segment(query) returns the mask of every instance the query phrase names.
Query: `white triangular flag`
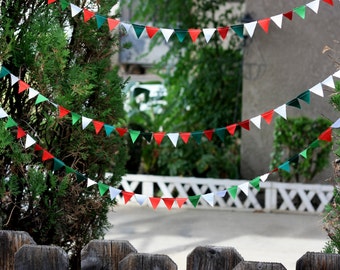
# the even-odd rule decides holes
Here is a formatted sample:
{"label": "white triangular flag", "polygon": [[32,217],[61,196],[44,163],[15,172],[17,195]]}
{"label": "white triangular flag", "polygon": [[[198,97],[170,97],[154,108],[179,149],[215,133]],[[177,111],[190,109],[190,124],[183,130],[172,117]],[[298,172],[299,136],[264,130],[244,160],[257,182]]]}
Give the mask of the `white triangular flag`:
{"label": "white triangular flag", "polygon": [[243,192],[247,197],[248,195],[249,187],[249,183],[247,182],[244,183],[237,186],[243,191]]}
{"label": "white triangular flag", "polygon": [[110,187],[109,188],[110,196],[111,200],[114,200],[121,192],[122,191],[116,188]]}
{"label": "white triangular flag", "polygon": [[216,30],[216,28],[204,28],[203,31],[203,33],[205,37],[207,43],[208,43],[215,32]]}
{"label": "white triangular flag", "polygon": [[314,93],[315,94],[319,96],[324,97],[324,94],[323,89],[321,83],[319,83],[317,84],[311,88],[310,87],[309,91]]}
{"label": "white triangular flag", "polygon": [[336,123],[335,121],[331,126],[331,128],[340,128],[340,117],[337,121],[336,119]]}
{"label": "white triangular flag", "polygon": [[143,204],[147,198],[147,196],[139,194],[135,194],[135,196],[134,194],[135,198],[139,205],[143,205]]}
{"label": "white triangular flag", "polygon": [[257,23],[257,21],[253,21],[255,22],[245,23],[244,26],[246,29],[246,30],[250,37],[254,37],[253,36]]}
{"label": "white triangular flag", "polygon": [[19,81],[19,78],[12,74],[10,74],[11,80],[11,86],[12,86]]}
{"label": "white triangular flag", "polygon": [[167,135],[171,141],[175,148],[177,145],[178,140],[179,136],[179,133],[168,133]]}
{"label": "white triangular flag", "polygon": [[80,13],[82,10],[81,8],[71,3],[70,2],[71,10],[71,16],[73,17]]}
{"label": "white triangular flag", "polygon": [[26,149],[35,144],[36,142],[28,133],[26,136],[25,149]]}
{"label": "white triangular flag", "polygon": [[214,193],[210,193],[206,194],[202,195],[202,196],[207,203],[211,206],[213,207],[214,205]]}
{"label": "white triangular flag", "polygon": [[0,119],[3,118],[9,117],[8,116],[8,115],[4,110],[4,109],[0,107]]}
{"label": "white triangular flag", "polygon": [[[340,70],[339,70],[333,74],[333,76],[340,79]],[[339,0],[339,1],[340,1],[340,0]]]}
{"label": "white triangular flag", "polygon": [[309,3],[306,4],[307,8],[308,7],[317,14],[319,9],[320,0],[316,0],[314,1],[313,1]]}
{"label": "white triangular flag", "polygon": [[261,129],[261,115],[254,117],[249,120],[259,129]]}
{"label": "white triangular flag", "polygon": [[215,196],[217,196],[222,198],[226,196],[227,190],[221,190],[223,191],[219,191],[215,192]]}
{"label": "white triangular flag", "polygon": [[278,107],[275,109],[274,110],[276,113],[285,119],[287,119],[286,106],[286,104],[282,105]]}
{"label": "white triangular flag", "polygon": [[335,85],[334,83],[333,76],[331,75],[323,81],[322,84],[332,88],[335,89]]}
{"label": "white triangular flag", "polygon": [[120,21],[120,25],[121,25],[125,28],[126,32],[129,32],[130,28],[131,28],[132,24],[121,22]]}
{"label": "white triangular flag", "polygon": [[273,22],[280,28],[282,28],[282,24],[283,14],[278,14],[280,15],[277,15],[270,17]]}
{"label": "white triangular flag", "polygon": [[92,119],[82,116],[82,129],[84,130],[92,121]]}
{"label": "white triangular flag", "polygon": [[98,183],[94,181],[89,178],[87,180],[87,187],[89,187],[96,184]]}
{"label": "white triangular flag", "polygon": [[32,88],[29,88],[29,95],[28,99],[31,99],[37,96],[39,93],[38,91]]}
{"label": "white triangular flag", "polygon": [[175,30],[171,29],[162,28],[160,29],[164,37],[166,42],[168,42],[168,41],[173,33],[174,31]]}
{"label": "white triangular flag", "polygon": [[266,181],[269,175],[269,173],[268,173],[261,175],[260,178],[261,181],[264,182]]}

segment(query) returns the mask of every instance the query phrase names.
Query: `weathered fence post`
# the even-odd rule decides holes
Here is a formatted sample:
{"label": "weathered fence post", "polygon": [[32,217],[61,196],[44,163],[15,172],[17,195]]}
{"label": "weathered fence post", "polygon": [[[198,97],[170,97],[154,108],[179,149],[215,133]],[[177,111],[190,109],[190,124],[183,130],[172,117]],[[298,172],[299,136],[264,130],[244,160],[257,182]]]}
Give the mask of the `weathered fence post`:
{"label": "weathered fence post", "polygon": [[315,252],[307,252],[297,261],[296,266],[296,270],[338,270],[340,267],[340,254],[331,254]]}
{"label": "weathered fence post", "polygon": [[243,261],[242,256],[238,253],[236,249],[231,247],[225,247],[203,246],[199,246],[194,249],[187,257],[187,270],[229,270],[233,269],[239,262]]}
{"label": "weathered fence post", "polygon": [[120,260],[118,269],[121,270],[177,270],[177,266],[173,260],[172,262],[172,259],[166,255],[156,254],[137,253],[135,254],[130,254],[121,261]]}
{"label": "weathered fence post", "polygon": [[29,234],[25,232],[21,231],[12,231],[0,230],[0,269],[13,270],[14,268],[14,256],[17,251],[25,244],[36,244]]}
{"label": "weathered fence post", "polygon": [[232,270],[286,270],[286,268],[280,263],[263,262],[249,261],[242,261]]}
{"label": "weathered fence post", "polygon": [[131,253],[137,253],[137,251],[128,241],[106,240],[92,240],[82,249],[81,256],[81,269],[85,270],[89,269],[94,270],[98,269],[105,270],[105,269],[116,270],[118,269],[118,263],[126,256]]}
{"label": "weathered fence post", "polygon": [[46,270],[67,270],[69,266],[69,261],[68,256],[64,250],[60,247],[54,246],[30,245],[24,245],[19,249],[15,255],[15,259],[14,268],[16,270],[29,270],[33,269]]}

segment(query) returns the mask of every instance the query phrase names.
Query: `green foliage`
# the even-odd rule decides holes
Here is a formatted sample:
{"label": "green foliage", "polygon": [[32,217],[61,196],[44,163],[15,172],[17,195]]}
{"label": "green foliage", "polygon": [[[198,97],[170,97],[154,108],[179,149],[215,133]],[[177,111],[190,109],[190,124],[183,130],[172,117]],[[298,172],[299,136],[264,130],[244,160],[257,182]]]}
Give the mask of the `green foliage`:
{"label": "green foliage", "polygon": [[[315,175],[323,170],[329,162],[329,155],[331,150],[332,144],[321,141],[316,141],[321,132],[325,130],[330,126],[330,121],[320,118],[314,120],[304,117],[297,118],[291,118],[287,120],[280,118],[276,119],[274,135],[274,150],[272,156],[271,168],[276,168],[289,159],[297,155],[298,163],[293,160],[290,162],[291,168],[291,173],[279,170],[280,181],[289,182],[308,182],[312,181]],[[311,143],[312,147],[308,148],[307,157],[306,159],[298,155],[301,150],[301,147],[306,147],[310,145]],[[314,147],[314,143],[321,147]]]}

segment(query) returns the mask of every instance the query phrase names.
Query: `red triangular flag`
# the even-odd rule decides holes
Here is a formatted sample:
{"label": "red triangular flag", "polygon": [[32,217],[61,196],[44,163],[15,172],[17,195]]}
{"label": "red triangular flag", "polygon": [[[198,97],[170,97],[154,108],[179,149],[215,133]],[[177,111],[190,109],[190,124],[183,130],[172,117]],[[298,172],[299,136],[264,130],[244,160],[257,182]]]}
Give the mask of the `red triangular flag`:
{"label": "red triangular flag", "polygon": [[85,8],[83,9],[84,17],[84,22],[86,22],[91,19],[91,18],[95,16],[95,13]]}
{"label": "red triangular flag", "polygon": [[176,201],[179,208],[181,208],[183,205],[187,200],[187,198],[176,198]]}
{"label": "red triangular flag", "polygon": [[193,42],[195,42],[197,38],[201,32],[201,30],[199,29],[188,29],[188,32]]}
{"label": "red triangular flag", "polygon": [[18,125],[17,134],[17,139],[19,139],[25,136],[26,136],[26,132],[20,127]]}
{"label": "red triangular flag", "polygon": [[214,129],[210,129],[212,130],[204,130],[204,133],[206,137],[207,137],[209,141],[212,140],[213,132],[214,134]]}
{"label": "red triangular flag", "polygon": [[48,4],[52,4],[53,3],[57,1],[55,0],[48,0]]}
{"label": "red triangular flag", "polygon": [[226,38],[229,28],[228,26],[226,27],[218,27],[217,30],[218,31],[220,35],[223,40]]}
{"label": "red triangular flag", "polygon": [[257,21],[258,23],[264,31],[266,33],[268,33],[270,22],[271,19],[269,18],[264,18],[266,19],[262,19]]}
{"label": "red triangular flag", "polygon": [[150,39],[159,31],[159,28],[155,27],[147,26],[145,28],[148,35]]}
{"label": "red triangular flag", "polygon": [[122,192],[124,199],[125,204],[127,204],[134,195],[136,193],[132,192],[122,191]]}
{"label": "red triangular flag", "polygon": [[238,124],[232,124],[227,126],[226,127],[226,128],[230,134],[231,135],[233,136],[235,132],[237,125]]}
{"label": "red triangular flag", "polygon": [[182,132],[179,134],[181,138],[185,144],[187,143],[191,135],[191,133],[189,132]]}
{"label": "red triangular flag", "polygon": [[275,110],[272,110],[268,111],[262,114],[261,115],[267,123],[269,125],[271,122],[273,117],[274,111]]}
{"label": "red triangular flag", "polygon": [[290,20],[294,19],[293,18],[293,11],[290,11],[285,13],[284,12],[283,16]]}
{"label": "red triangular flag", "polygon": [[53,155],[46,150],[43,150],[42,161],[46,161],[47,160],[52,159],[55,157]]}
{"label": "red triangular flag", "polygon": [[160,145],[165,135],[165,132],[156,132],[158,133],[153,133],[153,136],[157,144]]}
{"label": "red triangular flag", "polygon": [[323,2],[328,3],[328,4],[333,6],[334,4],[333,5],[333,0],[323,0]]}
{"label": "red triangular flag", "polygon": [[239,123],[239,125],[243,128],[249,131],[250,129],[250,121],[248,120],[246,120]]}
{"label": "red triangular flag", "polygon": [[175,200],[175,198],[162,198],[162,200],[163,200],[165,204],[168,209],[168,210],[172,210],[171,209]]}
{"label": "red triangular flag", "polygon": [[154,210],[155,209],[156,209],[161,199],[162,198],[156,197],[149,197],[149,199]]}
{"label": "red triangular flag", "polygon": [[129,130],[126,128],[121,128],[117,127],[116,130],[122,138],[123,135],[124,137],[124,134]]}
{"label": "red triangular flag", "polygon": [[20,93],[26,90],[30,87],[28,84],[21,80],[19,80],[19,86],[18,93]]}
{"label": "red triangular flag", "polygon": [[111,32],[120,22],[120,21],[115,19],[109,18],[107,18],[109,29]]}
{"label": "red triangular flag", "polygon": [[59,117],[61,118],[65,116],[69,113],[71,112],[67,109],[59,105],[58,109],[59,107]]}
{"label": "red triangular flag", "polygon": [[99,121],[94,120],[92,121],[95,129],[96,134],[98,134],[104,125],[104,123]]}
{"label": "red triangular flag", "polygon": [[332,140],[332,129],[330,126],[329,128],[320,135],[319,135],[318,139],[321,140],[329,142],[333,141]]}
{"label": "red triangular flag", "polygon": [[44,149],[39,145],[39,144],[35,144],[34,149],[34,151],[40,151]]}

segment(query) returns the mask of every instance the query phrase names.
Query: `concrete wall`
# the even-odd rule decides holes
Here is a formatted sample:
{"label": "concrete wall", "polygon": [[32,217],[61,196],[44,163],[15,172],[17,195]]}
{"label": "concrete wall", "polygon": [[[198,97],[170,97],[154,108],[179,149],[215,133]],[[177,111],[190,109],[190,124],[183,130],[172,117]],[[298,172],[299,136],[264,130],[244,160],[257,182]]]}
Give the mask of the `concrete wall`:
{"label": "concrete wall", "polygon": [[[258,25],[252,40],[248,39],[244,54],[243,105],[242,120],[249,119],[271,109],[280,106],[321,81],[336,71],[335,65],[326,54],[321,54],[325,45],[336,47],[334,40],[340,40],[340,23],[339,19],[340,1],[334,0],[333,7],[321,1],[318,15],[307,7],[305,21],[294,13],[292,22],[284,17],[282,29],[279,29],[272,21],[267,35]],[[274,122],[269,127],[263,120],[261,131],[251,124],[251,131],[242,130],[241,163],[242,178],[251,179],[269,171],[273,140]],[[300,0],[246,0],[246,11],[256,20],[287,12],[298,6],[307,4],[312,1]],[[331,92],[325,92],[324,99],[311,93],[311,104],[308,105],[301,101],[302,111],[295,108],[287,108],[288,118],[303,115],[314,119],[322,116],[334,121],[339,117],[339,113],[334,111],[330,104],[328,96]],[[323,180],[332,174],[330,168],[317,178]],[[305,149],[308,145],[301,145],[301,150]]]}

